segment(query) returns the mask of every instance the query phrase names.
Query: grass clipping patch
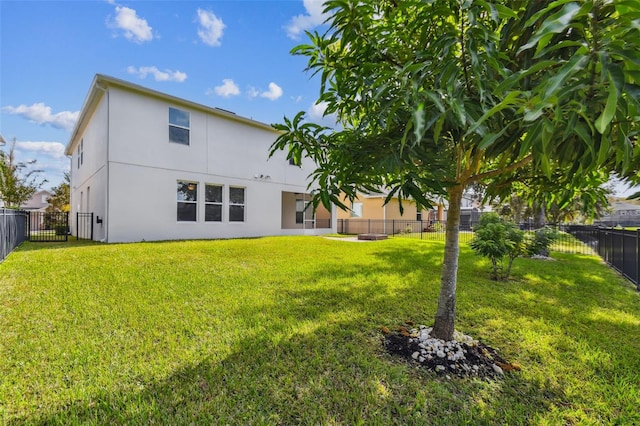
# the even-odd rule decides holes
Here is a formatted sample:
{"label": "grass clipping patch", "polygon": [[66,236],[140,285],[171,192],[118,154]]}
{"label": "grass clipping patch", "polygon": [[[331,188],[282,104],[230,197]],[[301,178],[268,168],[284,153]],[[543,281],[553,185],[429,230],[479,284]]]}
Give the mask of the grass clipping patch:
{"label": "grass clipping patch", "polygon": [[[505,371],[520,371],[519,365],[509,363],[497,354],[496,350],[468,336],[456,331],[453,340],[447,341],[434,338],[430,336],[432,328],[420,325],[416,328],[398,327],[397,330],[391,331],[386,327],[382,327],[382,331],[385,336],[384,341],[385,348],[390,354],[400,356],[413,363],[446,376],[453,375],[460,377],[500,378],[504,375]],[[408,327],[413,327],[413,323],[407,323]]]}

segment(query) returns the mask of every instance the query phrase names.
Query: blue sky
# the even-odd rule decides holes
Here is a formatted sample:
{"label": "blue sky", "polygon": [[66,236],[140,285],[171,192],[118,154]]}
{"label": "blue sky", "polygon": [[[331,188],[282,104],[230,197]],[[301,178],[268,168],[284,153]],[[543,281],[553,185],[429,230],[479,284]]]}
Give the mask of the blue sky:
{"label": "blue sky", "polygon": [[305,70],[306,58],[290,55],[290,49],[306,40],[305,30],[322,30],[321,2],[308,0],[256,1],[0,1],[0,132],[8,144],[16,137],[16,156],[20,161],[34,159],[48,181],[42,188],[47,189],[60,183],[70,162],[63,152],[94,75],[99,72],[196,102],[229,110],[265,123],[275,123],[304,109],[316,120],[321,120],[323,108],[315,104],[320,86]]}
{"label": "blue sky", "polygon": [[[34,159],[48,181],[42,188],[47,189],[60,183],[69,165],[64,149],[94,75],[100,73],[119,78],[192,101],[233,111],[237,114],[267,123],[281,122],[284,115],[291,116],[304,109],[312,121],[322,120],[323,107],[315,104],[320,86],[305,70],[306,59],[289,54],[293,47],[306,41],[305,30],[323,30],[322,0],[134,1],[99,0],[67,1],[0,0],[0,133],[9,144],[16,137],[16,157],[22,161]],[[618,195],[630,194],[617,185]]]}

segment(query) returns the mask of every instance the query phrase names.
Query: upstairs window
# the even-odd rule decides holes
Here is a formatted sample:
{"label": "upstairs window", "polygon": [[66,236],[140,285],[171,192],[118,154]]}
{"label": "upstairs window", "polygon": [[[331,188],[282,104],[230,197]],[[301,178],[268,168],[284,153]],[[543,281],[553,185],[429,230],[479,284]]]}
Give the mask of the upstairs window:
{"label": "upstairs window", "polygon": [[197,221],[197,183],[181,181],[177,181],[177,221]]}
{"label": "upstairs window", "polygon": [[190,117],[189,112],[170,107],[169,108],[169,141],[172,142],[186,145],[190,145]]}
{"label": "upstairs window", "polygon": [[76,156],[77,156],[77,168],[79,169],[80,167],[83,163],[83,140],[82,138],[80,144],[78,144]]}
{"label": "upstairs window", "polygon": [[245,188],[235,187],[229,187],[229,222],[245,222]]}
{"label": "upstairs window", "polygon": [[222,222],[223,187],[220,185],[215,185],[207,184],[205,187],[205,222]]}

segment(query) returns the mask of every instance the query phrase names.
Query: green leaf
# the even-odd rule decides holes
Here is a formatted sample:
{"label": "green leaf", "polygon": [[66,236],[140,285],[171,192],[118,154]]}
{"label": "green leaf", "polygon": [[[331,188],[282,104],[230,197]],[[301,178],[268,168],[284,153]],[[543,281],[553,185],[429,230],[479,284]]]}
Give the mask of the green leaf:
{"label": "green leaf", "polygon": [[553,96],[555,91],[564,84],[566,79],[571,75],[583,69],[589,63],[589,59],[586,55],[576,54],[558,71],[554,77],[550,79],[545,89],[545,99]]}
{"label": "green leaf", "polygon": [[482,150],[486,149],[492,145],[504,134],[507,129],[507,127],[503,127],[501,131],[496,133],[490,133],[484,136],[481,142],[479,143],[478,148]]}
{"label": "green leaf", "polygon": [[423,138],[425,130],[425,120],[424,103],[420,103],[417,108],[413,112],[413,122],[414,136],[417,143]]}
{"label": "green leaf", "polygon": [[512,91],[507,94],[502,101],[493,107],[489,110],[472,125],[469,128],[465,134],[465,136],[469,135],[475,132],[482,124],[485,121],[497,113],[505,109],[521,103],[522,101],[520,98],[523,92],[519,91]]}
{"label": "green leaf", "polygon": [[442,131],[446,117],[445,114],[441,114],[435,124],[433,138],[434,138],[434,142],[437,143],[439,142],[440,135]]}
{"label": "green leaf", "polygon": [[604,133],[615,114],[617,104],[618,100],[618,91],[612,77],[611,80],[612,84],[609,85],[609,92],[606,105],[604,110],[600,116],[596,119],[595,126],[597,131],[602,134]]}
{"label": "green leaf", "polygon": [[580,6],[576,3],[566,3],[563,8],[558,12],[548,17],[539,29],[530,40],[530,41],[519,49],[518,52],[521,52],[530,48],[538,44],[536,54],[542,50],[550,40],[549,34],[558,33],[565,31],[571,21],[580,10]]}
{"label": "green leaf", "polygon": [[506,18],[517,18],[518,16],[516,12],[515,12],[511,9],[503,5],[498,4],[494,4],[493,7],[497,10],[499,18],[503,19]]}
{"label": "green leaf", "polygon": [[509,90],[513,85],[521,80],[521,79],[546,68],[552,67],[558,63],[556,60],[545,60],[537,62],[529,68],[527,69],[513,74],[507,78],[500,84],[494,89],[494,94],[498,95],[504,91]]}
{"label": "green leaf", "polygon": [[602,164],[606,161],[608,156],[609,156],[610,144],[609,138],[603,135],[601,138],[600,148],[599,149],[597,163]]}

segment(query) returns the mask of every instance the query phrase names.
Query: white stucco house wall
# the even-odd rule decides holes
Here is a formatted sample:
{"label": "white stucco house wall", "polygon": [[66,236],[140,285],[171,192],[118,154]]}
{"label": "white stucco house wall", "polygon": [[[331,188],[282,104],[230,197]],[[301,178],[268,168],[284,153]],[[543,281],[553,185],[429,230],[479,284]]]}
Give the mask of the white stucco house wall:
{"label": "white stucco house wall", "polygon": [[291,165],[283,151],[268,159],[268,150],[279,134],[271,126],[222,110],[195,103],[108,76],[96,74],[65,151],[71,158],[71,231],[74,236],[84,224],[76,223],[76,213],[93,213],[93,239],[108,242],[124,242],[185,239],[204,239],[328,233],[336,230],[336,214],[321,208],[314,215],[310,208],[303,212],[305,204],[309,199],[307,177],[314,167],[312,160],[304,159],[301,166]]}

